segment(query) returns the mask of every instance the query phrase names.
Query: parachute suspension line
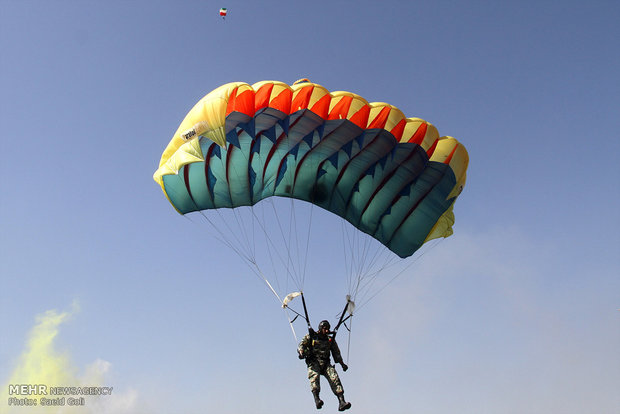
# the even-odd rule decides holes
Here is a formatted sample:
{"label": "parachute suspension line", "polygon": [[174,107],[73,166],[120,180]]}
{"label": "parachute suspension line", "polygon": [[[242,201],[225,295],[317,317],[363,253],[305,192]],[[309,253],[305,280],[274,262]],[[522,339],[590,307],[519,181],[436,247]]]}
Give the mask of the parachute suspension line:
{"label": "parachute suspension line", "polygon": [[359,294],[359,288],[362,278],[363,266],[366,259],[365,250],[360,248],[362,242],[361,235],[356,233],[351,233],[352,241],[351,250],[352,248],[355,258],[354,265],[354,273],[352,274],[352,278],[353,285],[351,289],[356,298]]}
{"label": "parachute suspension line", "polygon": [[[356,289],[355,293],[358,294],[360,292],[358,290],[361,282],[365,279],[367,270],[374,261],[374,255],[372,260],[368,264],[368,252],[371,244],[368,239],[361,235],[355,238],[362,244],[361,251],[357,273],[357,280]],[[377,250],[375,250],[376,255]]]}
{"label": "parachute suspension line", "polygon": [[[274,218],[275,218],[280,232],[281,238],[285,243],[286,254],[285,259],[281,258],[281,262],[285,268],[287,279],[287,284],[290,277],[292,280],[290,273],[290,253],[289,248],[290,248],[288,243],[286,243],[286,238],[283,231],[281,226],[279,213],[276,209],[275,205],[270,198],[270,204],[272,208]],[[274,248],[280,257],[278,251],[278,247],[272,242]],[[266,235],[268,230],[263,229]]]}
{"label": "parachute suspension line", "polygon": [[309,250],[310,241],[310,237],[312,226],[312,220],[313,216],[314,204],[310,203],[310,210],[308,222],[308,228],[306,242],[306,247],[304,257],[304,264],[302,272],[303,277],[302,278],[302,285],[304,285],[305,281]]}
{"label": "parachute suspension line", "polygon": [[[273,244],[267,233],[263,231],[264,235],[267,240],[266,246],[270,261],[272,271],[276,278],[276,282],[280,290],[279,279],[277,269],[275,263],[271,245]],[[266,223],[264,204],[261,203],[262,219],[257,217],[253,208],[252,211],[255,220],[263,229],[262,223]],[[276,254],[278,254],[278,259],[282,260],[279,256],[277,249],[274,249]]]}
{"label": "parachute suspension line", "polygon": [[362,233],[356,235],[355,239],[357,240],[358,244],[357,248],[359,253],[358,266],[356,276],[357,281],[362,281],[365,277],[365,273],[368,268],[368,259],[369,251],[371,244],[369,240],[369,237]]}
{"label": "parachute suspension line", "polygon": [[255,265],[258,272],[271,291],[276,297],[280,305],[284,307],[285,313],[295,342],[294,343],[296,347],[298,342],[296,333],[293,324],[294,319],[291,320],[288,307],[284,305],[284,301],[280,297],[267,279],[262,273],[258,265],[254,261],[254,265]]}
{"label": "parachute suspension line", "polygon": [[[262,272],[260,268],[254,259],[245,254],[237,248],[230,242],[219,228],[205,215],[204,215],[201,210],[201,214],[211,225],[220,235],[222,237],[215,237],[218,239],[232,250],[240,257],[243,259],[247,266],[251,269],[254,274],[263,280],[271,291],[276,297],[280,303],[283,303],[281,299]],[[186,217],[189,221],[189,217],[183,216]]]}
{"label": "parachute suspension line", "polygon": [[432,245],[418,255],[412,260],[410,262],[407,266],[394,275],[387,283],[378,290],[366,300],[355,308],[358,310],[364,306],[380,293],[397,278],[410,268],[427,253],[435,248],[439,243],[443,241],[443,237],[442,239],[436,239]]}
{"label": "parachute suspension line", "polygon": [[[243,245],[235,235],[236,233],[231,229],[226,220],[223,219],[222,215],[218,208],[216,210],[220,218],[220,222],[224,223],[228,230],[228,234],[233,236],[233,238],[237,241],[237,245],[234,245],[230,239],[202,210],[197,210],[199,213],[211,226],[220,236],[215,238],[217,239],[236,253],[239,257],[243,259],[250,269],[266,283],[269,288],[281,304],[283,302],[270,283],[264,275],[256,262],[256,258],[249,255],[240,250],[238,247]],[[187,215],[182,215],[187,219],[191,221]],[[252,263],[254,267],[251,266]]]}
{"label": "parachute suspension line", "polygon": [[251,205],[250,208],[252,214],[250,218],[251,222],[251,227],[250,227],[252,235],[252,240],[251,244],[253,247],[253,255],[256,256],[256,233],[255,228],[256,224],[255,222],[254,205]]}
{"label": "parachute suspension line", "polygon": [[250,238],[247,233],[247,229],[245,224],[243,221],[242,217],[239,216],[238,208],[233,208],[232,211],[234,217],[238,228],[240,228],[242,234],[241,241],[243,244],[246,251],[251,252],[250,257],[255,258],[255,246],[250,243]]}
{"label": "parachute suspension line", "polygon": [[[243,259],[246,264],[254,274],[262,280],[277,299],[279,304],[282,305],[283,301],[262,271],[255,259],[246,254],[237,247],[239,245],[234,245],[218,225],[216,225],[204,212],[199,210],[200,215],[211,225],[211,227],[219,234],[214,237],[235,252],[239,257]],[[297,346],[298,340],[293,324],[294,319],[291,320],[289,311],[293,309],[285,308],[288,321],[293,335],[295,346]],[[226,223],[221,214],[219,214],[220,222]],[[190,216],[183,215],[184,218],[193,222]],[[227,234],[236,234],[230,230],[230,226],[226,225],[230,232]],[[275,266],[272,259],[272,265],[275,269]],[[268,250],[271,257],[271,249]],[[255,215],[255,213],[252,209],[253,215]]]}
{"label": "parachute suspension line", "polygon": [[[255,265],[251,269],[256,273],[255,268],[261,270],[257,262],[255,255],[251,256],[242,250],[237,246],[243,245],[237,236],[238,232],[234,231],[230,226],[227,220],[225,220],[217,208],[216,210],[220,218],[219,222],[223,223],[228,231],[226,233],[201,211],[200,213],[221,236],[217,238],[230,248],[249,264]],[[265,244],[267,248],[274,273],[276,277],[276,282],[279,286],[279,281],[277,274],[274,257],[274,253],[283,266],[287,267],[287,273],[290,273],[290,263],[284,260],[280,254],[278,247],[269,236],[269,233],[265,227],[265,209],[263,208],[263,216],[261,220],[254,208],[250,209],[254,220],[252,222],[258,224],[264,235],[267,242]],[[281,225],[275,207],[272,202],[273,210],[279,225],[281,229]],[[294,277],[290,277],[300,290],[299,285]],[[230,239],[235,238],[237,245],[235,245]],[[237,221],[237,225],[241,225],[241,221]],[[283,234],[282,229],[280,234]],[[285,237],[282,238],[286,241]]]}
{"label": "parachute suspension line", "polygon": [[[342,239],[343,255],[343,264],[345,269],[345,275],[347,279],[347,286],[350,286],[350,274],[348,270],[348,258],[346,246],[344,238],[345,234],[344,233],[344,223],[345,222],[341,221],[341,234],[343,241]],[[350,294],[350,290],[349,288],[349,292]]]}
{"label": "parachute suspension line", "polygon": [[342,226],[344,257],[349,292],[354,299],[363,301],[371,291],[379,276],[383,271],[399,262],[398,257],[390,252],[386,247],[382,246],[373,247],[374,241],[370,236],[360,232],[354,232],[343,219]]}
{"label": "parachute suspension line", "polygon": [[353,292],[356,296],[358,293],[357,289],[359,285],[361,278],[361,267],[363,263],[364,259],[363,254],[360,254],[360,247],[359,249],[360,241],[360,236],[354,233],[351,233],[353,243],[351,247],[355,259],[353,263],[354,265],[352,276],[352,280],[355,287]]}
{"label": "parachute suspension line", "polygon": [[351,237],[347,230],[347,222],[343,220],[341,224],[343,243],[344,258],[345,264],[345,271],[347,279],[348,285],[348,290],[353,296],[355,299],[355,296],[352,291],[353,279],[353,271],[354,261],[352,244]]}
{"label": "parachute suspension line", "polygon": [[[366,275],[364,279],[360,285],[360,290],[364,292],[362,295],[363,298],[372,291],[374,290],[373,286],[374,286],[380,274],[395,263],[390,264],[388,260],[385,263],[373,272]],[[379,290],[382,290],[391,282],[389,282]]]}
{"label": "parachute suspension line", "polygon": [[[265,210],[263,207],[263,216],[262,221],[258,218],[258,223],[260,227],[263,232],[263,234],[267,240],[267,247],[272,246],[275,253],[282,264],[282,265],[287,266],[286,261],[282,257],[274,241],[269,237],[269,233],[266,229],[265,224],[267,220],[265,217]],[[264,200],[269,202],[273,207],[273,202],[270,198],[269,200]],[[274,208],[274,215],[276,215],[275,206]],[[270,254],[271,256],[271,249],[269,249]]]}
{"label": "parachute suspension line", "polygon": [[[306,272],[310,240],[310,236],[312,225],[312,219],[313,203],[304,203],[296,201],[294,198],[290,198],[290,212],[289,239],[292,243],[294,237],[295,247],[295,256],[297,260],[295,271],[299,279],[299,290],[302,290],[305,283]],[[310,212],[308,215],[308,224],[306,232],[304,255],[302,257],[300,249],[300,243],[302,243],[302,249],[303,247],[303,240],[300,239],[301,230],[301,226],[297,218],[297,205],[301,209],[302,204],[305,207],[309,206]],[[302,224],[305,220],[301,220]],[[290,262],[293,262],[292,257]]]}
{"label": "parachute suspension line", "polygon": [[[370,273],[370,272],[385,254],[387,252],[387,248],[374,248],[374,253],[371,258],[366,267],[365,275]],[[371,246],[371,240],[367,238],[367,251]],[[393,260],[389,258],[383,258],[384,263]],[[393,254],[391,257],[394,258]]]}
{"label": "parachute suspension line", "polygon": [[[219,233],[220,237],[215,237],[232,250],[241,258],[242,258],[254,273],[259,276],[262,277],[250,264],[254,264],[260,273],[255,258],[252,257],[245,253],[232,243],[225,233],[208,217],[201,211],[199,211],[202,217]],[[230,226],[227,226],[229,229],[230,231]],[[221,215],[220,213],[220,218],[222,218]],[[231,232],[228,233],[231,234]]]}
{"label": "parachute suspension line", "polygon": [[354,300],[359,293],[359,286],[364,277],[365,267],[364,263],[366,262],[370,245],[368,241],[369,236],[365,239],[361,239],[365,235],[352,229],[347,222],[343,222],[343,235],[345,252],[345,256],[348,260],[347,266],[348,286],[348,290]]}
{"label": "parachute suspension line", "polygon": [[[349,286],[349,290],[351,293],[351,289],[354,278],[354,271],[355,259],[354,255],[353,242],[351,233],[349,233],[348,229],[348,225],[346,221],[342,223],[343,225],[343,236],[346,236],[346,243],[344,243],[345,249],[348,253],[349,263],[348,262],[347,274]],[[348,251],[346,250],[348,246]]]}
{"label": "parachute suspension line", "polygon": [[277,298],[279,303],[283,305],[283,301],[279,296],[275,290],[267,279],[263,274],[256,262],[253,262],[259,274],[267,285],[271,291],[276,297]]}
{"label": "parachute suspension line", "polygon": [[222,219],[221,213],[218,210],[218,214],[220,218],[220,222],[223,222],[228,229],[229,230],[228,234],[237,241],[237,245],[233,244],[229,236],[226,235],[219,226],[216,225],[204,212],[199,210],[199,214],[216,230],[220,237],[215,237],[232,250],[239,256],[245,260],[250,262],[251,257],[246,254],[241,250],[237,247],[241,244],[238,239],[228,225],[226,221]]}
{"label": "parachute suspension line", "polygon": [[347,362],[349,362],[350,358],[351,337],[352,333],[352,322],[353,320],[352,316],[354,315],[351,315],[351,318],[350,327],[346,329],[348,329],[347,351],[347,358],[346,356]]}
{"label": "parachute suspension line", "polygon": [[372,286],[374,285],[379,275],[386,269],[396,262],[395,255],[390,255],[388,249],[382,247],[375,249],[375,252],[370,260],[367,264],[359,280],[359,283],[357,289],[363,292],[371,291]]}
{"label": "parachute suspension line", "polygon": [[[298,291],[300,289],[296,280],[291,274],[290,265],[290,252],[289,247],[281,227],[280,221],[277,210],[276,210],[272,200],[265,200],[271,204],[274,215],[280,229],[281,237],[284,242],[287,253],[288,258],[286,260],[280,255],[280,250],[276,244],[271,238],[267,230],[264,225],[265,220],[262,221],[258,218],[258,223],[268,243],[267,244],[269,249],[269,244],[272,246],[274,251],[282,265],[286,268],[287,280],[290,279],[297,285]],[[263,211],[263,219],[264,217],[264,209]]]}
{"label": "parachute suspension line", "polygon": [[[216,231],[220,234],[221,238],[217,238],[229,247],[242,258],[248,262],[253,264],[258,267],[255,254],[255,249],[250,249],[254,252],[252,256],[244,252],[236,246],[243,245],[237,236],[238,232],[234,231],[225,219],[218,209],[216,209],[220,219],[219,222],[224,223],[224,225],[228,231],[226,233],[201,211],[200,213],[212,226]],[[268,233],[264,226],[265,218],[263,213],[263,219],[257,216],[255,211],[252,207],[251,211],[252,215],[255,220],[253,224],[257,223],[262,230],[267,240],[266,244],[275,274],[275,265],[270,245],[272,246],[280,261],[285,265],[287,264],[278,253],[277,247],[269,237]],[[238,243],[235,245],[230,241],[231,237]],[[241,221],[236,222],[241,226]]]}
{"label": "parachute suspension line", "polygon": [[281,221],[273,203],[272,202],[272,206],[274,213],[282,239],[285,241],[285,247],[288,257],[286,261],[286,265],[287,275],[295,284],[298,290],[302,290],[300,284],[301,278],[295,272],[295,268],[291,269],[291,251],[290,240],[285,236]]}
{"label": "parachute suspension line", "polygon": [[294,343],[296,347],[298,343],[299,342],[293,325],[293,322],[296,317],[292,320],[291,320],[288,308],[285,308],[285,312],[290,326],[294,339]]}
{"label": "parachute suspension line", "polygon": [[[197,211],[203,218],[207,220],[212,227],[221,236],[215,238],[230,248],[238,255],[245,260],[249,260],[249,256],[248,256],[238,249],[222,231],[219,227],[208,218],[198,206],[194,202],[195,211]],[[239,245],[243,245],[240,241],[235,235],[235,234],[230,228],[225,220],[221,220],[228,228],[229,234],[233,235]],[[176,176],[178,180],[185,184],[184,180],[178,173]],[[187,215],[183,213],[183,217],[191,222],[195,222]],[[221,215],[217,209],[219,215],[221,219]],[[189,168],[189,165],[185,167],[185,168]],[[191,198],[191,199],[193,203],[193,198]]]}
{"label": "parachute suspension line", "polygon": [[298,273],[301,268],[299,261],[300,260],[299,249],[298,235],[297,228],[297,224],[294,205],[294,199],[291,197],[289,201],[290,205],[289,212],[290,210],[289,223],[288,240],[292,243],[294,238],[294,247],[295,249],[294,256],[297,260],[297,263],[294,263],[294,258],[290,256],[289,257],[291,264],[296,271],[299,278],[300,284],[303,280],[303,275]]}
{"label": "parachute suspension line", "polygon": [[405,268],[400,271],[395,275],[384,285],[380,288],[373,294],[367,299],[358,306],[358,310],[360,309],[369,302],[380,293],[397,278],[412,266],[415,261],[410,262]]}

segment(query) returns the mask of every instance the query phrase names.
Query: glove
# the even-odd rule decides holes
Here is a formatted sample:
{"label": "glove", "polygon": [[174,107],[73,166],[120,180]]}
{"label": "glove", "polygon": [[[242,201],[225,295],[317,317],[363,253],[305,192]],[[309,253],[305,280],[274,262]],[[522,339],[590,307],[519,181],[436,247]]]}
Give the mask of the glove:
{"label": "glove", "polygon": [[340,363],[343,370],[344,371],[346,372],[348,370],[348,366],[343,362]]}
{"label": "glove", "polygon": [[304,359],[304,356],[302,352],[300,351],[298,351],[298,358],[300,359]]}

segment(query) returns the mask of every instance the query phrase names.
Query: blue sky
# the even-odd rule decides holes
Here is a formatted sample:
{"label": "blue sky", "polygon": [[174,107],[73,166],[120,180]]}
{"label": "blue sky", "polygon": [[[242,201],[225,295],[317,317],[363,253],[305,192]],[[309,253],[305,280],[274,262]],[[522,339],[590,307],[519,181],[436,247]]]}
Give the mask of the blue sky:
{"label": "blue sky", "polygon": [[[0,381],[3,385],[17,379],[34,351],[46,352],[67,382],[115,387],[113,395],[87,401],[86,407],[66,411],[92,413],[315,412],[303,362],[296,360],[295,344],[285,316],[268,290],[237,256],[212,236],[212,230],[200,217],[187,219],[175,213],[152,178],[161,154],[186,112],[205,94],[225,82],[275,80],[291,83],[304,76],[332,91],[345,90],[399,107],[406,115],[423,118],[463,143],[471,155],[467,186],[456,204],[455,235],[433,246],[355,316],[351,338],[340,337],[351,370],[341,374],[347,397],[356,413],[615,413],[620,405],[620,307],[619,136],[620,56],[617,51],[619,4],[612,1],[527,2],[383,1],[250,2],[168,1],[0,1],[1,178],[0,209]],[[344,304],[344,271],[333,252],[340,240],[330,233],[334,219],[318,212],[312,221],[317,230],[305,284],[313,321],[333,317]],[[325,410],[335,411],[336,400],[324,386]],[[226,21],[218,16],[219,7],[229,8]],[[39,334],[48,339],[40,348],[34,346]]]}

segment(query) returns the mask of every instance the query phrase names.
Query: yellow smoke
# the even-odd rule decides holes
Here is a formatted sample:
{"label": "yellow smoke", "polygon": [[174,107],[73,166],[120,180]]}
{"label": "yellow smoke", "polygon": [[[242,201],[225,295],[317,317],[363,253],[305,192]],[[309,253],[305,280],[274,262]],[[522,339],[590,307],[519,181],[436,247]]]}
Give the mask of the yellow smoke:
{"label": "yellow smoke", "polygon": [[[85,396],[86,402],[85,406],[76,407],[70,406],[44,406],[28,407],[13,405],[9,405],[9,398],[28,398],[38,400],[42,397],[53,398],[57,396],[47,395],[9,395],[9,385],[44,385],[49,391],[49,387],[91,387],[104,386],[103,382],[104,376],[110,364],[102,360],[97,360],[86,368],[81,378],[73,365],[68,354],[57,350],[55,346],[55,341],[61,325],[71,319],[79,310],[79,306],[74,302],[70,311],[60,312],[53,310],[49,310],[37,316],[35,325],[29,333],[25,349],[18,358],[14,369],[7,381],[3,381],[0,391],[0,413],[23,413],[27,412],[48,413],[87,413],[102,412],[100,402],[97,396]],[[100,398],[110,398],[104,396]]]}

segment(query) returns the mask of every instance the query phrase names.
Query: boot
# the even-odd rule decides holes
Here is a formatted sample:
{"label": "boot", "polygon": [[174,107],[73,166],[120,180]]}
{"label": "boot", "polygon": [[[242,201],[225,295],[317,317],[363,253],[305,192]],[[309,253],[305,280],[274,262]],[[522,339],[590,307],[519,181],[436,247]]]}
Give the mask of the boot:
{"label": "boot", "polygon": [[350,408],[351,407],[351,403],[350,402],[346,402],[344,398],[344,394],[342,393],[338,394],[337,395],[339,401],[339,405],[338,410],[340,411],[344,411]]}
{"label": "boot", "polygon": [[312,391],[317,409],[321,409],[324,403],[320,398],[319,395],[319,391]]}

